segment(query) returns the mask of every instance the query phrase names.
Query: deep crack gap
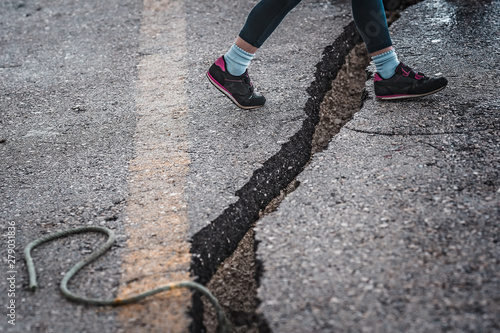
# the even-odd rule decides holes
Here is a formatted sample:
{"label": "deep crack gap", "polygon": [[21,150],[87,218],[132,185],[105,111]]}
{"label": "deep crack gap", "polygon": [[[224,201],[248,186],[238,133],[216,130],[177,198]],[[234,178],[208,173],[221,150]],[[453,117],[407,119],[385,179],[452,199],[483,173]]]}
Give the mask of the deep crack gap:
{"label": "deep crack gap", "polygon": [[[224,262],[224,267],[220,271],[237,267],[243,259],[237,257],[251,252],[251,261],[246,261],[247,269],[238,277],[232,277],[233,281],[240,279],[244,281],[253,275],[254,281],[247,280],[237,293],[249,302],[249,295],[254,298],[253,308],[249,311],[239,311],[232,308],[234,304],[234,295],[227,295],[227,278],[218,276],[219,284],[214,283],[209,286],[216,296],[219,288],[223,306],[229,311],[229,318],[235,328],[235,332],[249,332],[272,333],[263,314],[255,312],[260,302],[256,292],[264,269],[262,263],[256,256],[258,244],[255,240],[253,226],[260,217],[275,210],[288,194],[294,191],[299,185],[296,178],[307,165],[313,155],[327,148],[330,141],[361,107],[368,94],[364,89],[364,84],[370,73],[363,77],[362,73],[369,64],[369,57],[353,21],[333,43],[325,48],[321,62],[316,65],[315,80],[307,90],[310,96],[304,109],[307,116],[300,131],[295,134],[282,148],[279,152],[265,163],[261,169],[255,171],[249,182],[235,194],[241,198],[237,202],[229,207],[207,227],[196,234],[193,238],[191,270],[197,281],[206,285],[215,274],[219,266]],[[199,294],[194,293],[193,298],[193,305],[190,311],[193,321],[190,327],[191,333],[206,332],[203,316],[203,302]],[[398,19],[403,10],[423,0],[384,0],[389,26]],[[212,315],[205,321],[210,329],[214,330],[215,320]],[[216,238],[223,233],[227,241]],[[218,254],[211,259],[210,253]],[[230,230],[231,240],[227,237]],[[216,244],[210,243],[216,239]],[[251,288],[244,287],[252,284]],[[231,287],[238,284],[234,282]],[[358,103],[358,107],[353,106]]]}
{"label": "deep crack gap", "polygon": [[[192,256],[191,271],[197,282],[207,285],[225,259],[230,258],[226,264],[231,268],[231,260],[241,260],[234,257],[249,251],[249,244],[253,245],[253,257],[256,288],[258,287],[263,270],[262,263],[255,256],[258,245],[255,241],[252,227],[262,214],[272,212],[288,194],[296,189],[299,184],[295,179],[307,165],[314,154],[326,148],[328,143],[362,106],[363,97],[357,94],[367,95],[363,88],[346,91],[341,89],[343,85],[348,85],[360,77],[346,76],[338,76],[345,62],[348,66],[366,69],[369,60],[360,36],[353,21],[345,27],[343,32],[333,43],[324,49],[322,59],[316,66],[315,79],[307,90],[310,96],[304,108],[307,117],[303,122],[302,127],[287,143],[283,144],[280,151],[264,163],[263,167],[255,171],[249,182],[236,192],[239,200],[227,208],[222,214],[193,236],[191,250]],[[263,314],[258,314],[254,310],[247,312],[231,309],[232,304],[221,303],[229,312],[230,319],[237,332],[248,332],[271,333],[270,329]],[[190,329],[191,333],[207,332],[204,322],[204,305],[200,295],[194,292],[192,307],[189,314],[193,319]],[[397,20],[401,11],[423,0],[384,0],[389,25]],[[337,89],[348,98],[356,98],[360,106],[346,111],[344,107],[350,103],[342,101],[333,93],[325,99],[325,95]],[[339,103],[344,105],[343,112],[331,111],[326,110]],[[254,291],[255,310],[259,302]],[[208,320],[207,325],[213,327],[213,321]],[[366,77],[361,78],[363,87]],[[324,110],[320,109],[324,100]],[[242,245],[237,252],[240,240]],[[335,83],[341,85],[335,88]],[[332,88],[332,81],[336,80]],[[347,57],[352,50],[352,55]]]}
{"label": "deep crack gap", "polygon": [[[234,254],[224,261],[211,279],[207,286],[217,298],[226,311],[230,320],[233,324],[235,333],[247,333],[270,332],[264,315],[256,312],[260,302],[257,296],[257,290],[262,271],[262,265],[260,261],[256,260],[257,244],[254,238],[254,230],[252,227],[239,244]],[[312,155],[325,149],[330,141],[360,108],[363,92],[365,86],[366,68],[370,62],[364,44],[357,44],[346,57],[343,65],[332,83],[331,88],[326,94],[320,106],[320,120],[316,127],[312,142]],[[299,182],[295,179],[275,198],[270,202],[260,215],[262,217],[276,210],[284,199],[299,186]],[[217,323],[214,311],[207,300],[203,299],[204,308],[205,310],[203,323],[208,332],[215,332]]]}
{"label": "deep crack gap", "polygon": [[[306,103],[304,110],[307,117],[303,122],[302,127],[287,143],[283,144],[279,152],[266,161],[262,167],[254,172],[249,182],[235,193],[239,198],[237,202],[231,205],[218,217],[192,237],[191,254],[192,252],[191,271],[197,282],[207,285],[219,266],[230,256],[234,253],[239,243],[258,219],[260,214],[274,198],[278,197],[283,190],[287,188],[302,171],[309,161],[311,157],[313,138],[316,126],[320,119],[320,106],[326,93],[331,90],[331,84],[342,66],[347,55],[361,40],[354,23],[350,22],[344,29],[341,35],[330,45],[325,48],[322,59],[316,66],[315,79],[307,90],[310,97]],[[193,303],[190,313],[193,319],[190,329],[192,333],[207,332],[203,322],[203,303],[199,294],[193,293]],[[270,332],[264,319],[259,318],[259,332]],[[256,259],[258,281],[263,266]]]}

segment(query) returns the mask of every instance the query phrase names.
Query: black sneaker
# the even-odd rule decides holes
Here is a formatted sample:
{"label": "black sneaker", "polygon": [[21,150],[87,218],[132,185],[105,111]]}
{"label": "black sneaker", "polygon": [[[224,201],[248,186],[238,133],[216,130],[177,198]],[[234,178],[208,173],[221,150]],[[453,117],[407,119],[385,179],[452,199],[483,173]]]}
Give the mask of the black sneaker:
{"label": "black sneaker", "polygon": [[260,107],[264,105],[266,100],[264,96],[256,92],[251,82],[247,70],[242,76],[232,76],[226,69],[226,65],[223,55],[214,62],[207,72],[207,76],[211,83],[234,102],[239,107],[245,109],[251,109]]}
{"label": "black sneaker", "polygon": [[445,77],[431,78],[427,77],[423,74],[414,71],[409,67],[401,63],[397,67],[394,75],[388,79],[382,79],[378,73],[375,73],[374,78],[374,88],[376,97],[383,100],[399,99],[425,96],[431,94],[435,93],[445,88],[448,82]]}

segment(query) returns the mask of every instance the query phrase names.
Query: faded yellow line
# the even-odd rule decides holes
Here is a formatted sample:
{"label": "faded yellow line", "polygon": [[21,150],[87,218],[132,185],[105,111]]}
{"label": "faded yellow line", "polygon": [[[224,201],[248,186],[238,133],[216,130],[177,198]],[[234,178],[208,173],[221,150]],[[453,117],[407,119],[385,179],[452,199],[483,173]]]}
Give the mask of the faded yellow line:
{"label": "faded yellow line", "polygon": [[[157,287],[173,281],[189,279],[190,256],[188,239],[187,210],[184,194],[188,169],[190,161],[187,151],[186,124],[187,102],[185,89],[186,65],[186,25],[183,0],[144,0],[141,27],[141,50],[144,55],[138,66],[139,79],[136,85],[137,126],[134,138],[136,154],[129,167],[129,198],[127,202],[126,219],[127,248],[122,265],[122,281],[119,296],[121,298]],[[121,307],[118,316],[121,326],[116,332],[187,332],[189,323],[186,313],[190,304],[190,291],[174,290],[151,298],[138,304]]]}

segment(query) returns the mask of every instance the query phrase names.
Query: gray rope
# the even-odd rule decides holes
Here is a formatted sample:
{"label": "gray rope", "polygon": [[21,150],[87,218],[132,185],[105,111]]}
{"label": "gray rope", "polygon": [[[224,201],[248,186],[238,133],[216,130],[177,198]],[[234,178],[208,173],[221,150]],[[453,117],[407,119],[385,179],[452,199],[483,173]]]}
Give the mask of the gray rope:
{"label": "gray rope", "polygon": [[114,299],[95,299],[77,295],[68,290],[67,285],[70,279],[81,269],[88,264],[92,262],[103,254],[114,244],[116,237],[113,231],[103,227],[85,226],[58,232],[38,239],[28,244],[24,250],[24,255],[29,275],[30,289],[34,292],[37,288],[37,283],[36,272],[33,260],[31,254],[32,249],[42,244],[56,239],[65,237],[69,235],[90,232],[96,232],[106,234],[108,238],[105,244],[96,251],[73,266],[64,276],[60,284],[60,290],[65,297],[73,301],[87,304],[100,305],[108,305],[115,306],[133,303],[161,292],[179,288],[187,288],[195,290],[206,296],[215,309],[217,314],[218,323],[217,330],[218,333],[231,333],[231,328],[225,314],[218,301],[207,288],[200,284],[192,281],[187,281],[173,282],[163,286],[129,297],[122,299],[118,298]]}

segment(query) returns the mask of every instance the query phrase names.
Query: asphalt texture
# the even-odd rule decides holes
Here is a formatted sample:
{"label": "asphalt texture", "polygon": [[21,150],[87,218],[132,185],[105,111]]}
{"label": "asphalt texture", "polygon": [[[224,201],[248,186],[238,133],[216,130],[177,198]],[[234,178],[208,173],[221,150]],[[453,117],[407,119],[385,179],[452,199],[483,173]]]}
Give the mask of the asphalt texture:
{"label": "asphalt texture", "polygon": [[[9,324],[6,310],[1,313],[0,331],[17,332],[112,332],[116,326],[113,309],[104,310],[72,303],[61,297],[58,286],[63,273],[79,260],[90,253],[104,237],[93,235],[76,236],[49,244],[34,252],[34,260],[38,267],[39,292],[33,294],[28,289],[27,273],[22,256],[23,247],[33,240],[52,232],[84,225],[101,225],[114,229],[118,236],[118,244],[123,244],[125,237],[120,223],[127,196],[127,163],[133,156],[133,135],[135,123],[134,84],[136,73],[139,22],[141,6],[137,1],[107,1],[81,2],[52,0],[48,1],[1,1],[0,6],[1,35],[0,40],[0,137],[4,142],[0,144],[0,214],[2,233],[2,278],[0,284],[0,301],[4,310],[11,300],[15,300],[16,325]],[[69,284],[72,290],[94,297],[113,297],[120,281],[119,248],[115,246],[113,251],[91,266],[87,274],[79,275]],[[9,296],[7,256],[7,229],[12,223],[16,226],[15,267],[15,295]]]}
{"label": "asphalt texture", "polygon": [[[311,157],[311,147],[321,102],[347,55],[359,40],[352,22],[349,1],[305,0],[290,13],[254,59],[249,71],[256,88],[267,96],[266,107],[250,111],[239,110],[206,80],[205,70],[229,48],[256,0],[249,2],[151,1],[12,0],[0,2],[0,214],[3,242],[0,248],[4,273],[0,280],[1,332],[203,332],[203,304],[195,294],[191,302],[146,301],[125,310],[76,304],[62,298],[57,288],[62,274],[104,240],[100,235],[80,235],[42,246],[34,252],[40,287],[35,295],[28,290],[28,278],[21,251],[28,242],[52,232],[84,225],[106,226],[117,232],[117,245],[70,282],[71,291],[98,298],[113,298],[132,285],[147,286],[179,273],[207,285],[257,219],[256,231],[261,305],[256,316],[271,332],[394,331],[499,331],[498,223],[499,219],[499,100],[495,90],[499,57],[499,1],[427,1],[408,10],[392,28],[395,45],[402,60],[431,76],[441,71],[451,82],[442,93],[414,101],[383,103],[375,102],[369,80],[363,108],[331,142],[328,149]],[[301,186],[286,197],[276,212],[259,220],[259,214],[297,175]],[[15,265],[8,261],[8,241],[15,224]],[[9,323],[7,304],[15,300],[15,326]],[[170,312],[188,319],[169,324]],[[179,241],[179,249],[161,245],[172,240]],[[15,295],[9,295],[12,283],[6,278],[14,274]]]}
{"label": "asphalt texture", "polygon": [[432,0],[410,7],[391,28],[395,46],[402,61],[429,75],[445,75],[450,85],[440,93],[420,99],[395,102],[379,102],[374,99],[371,80],[367,82],[364,106],[330,143],[328,149],[315,155],[311,163],[298,178],[301,186],[284,200],[276,212],[259,221],[257,225],[258,255],[264,267],[258,295],[262,302],[258,310],[265,315],[272,332],[496,332],[500,330],[499,212],[500,194],[499,98],[496,91],[500,48],[499,1],[476,2]]}
{"label": "asphalt texture", "polygon": [[[151,212],[148,200],[173,195],[185,197],[188,202],[189,222],[186,242],[192,239],[194,258],[215,258],[206,266],[203,261],[193,262],[192,276],[206,283],[223,260],[227,258],[269,201],[298,174],[309,158],[308,146],[317,120],[313,112],[305,113],[305,106],[314,94],[313,109],[319,107],[319,93],[326,93],[334,72],[323,69],[320,87],[313,94],[306,92],[317,74],[316,67],[326,46],[337,40],[340,47],[329,51],[340,67],[342,59],[354,38],[354,29],[350,21],[350,6],[346,1],[335,4],[305,0],[283,23],[256,59],[252,77],[259,82],[258,88],[269,96],[267,106],[255,112],[243,112],[228,102],[209,84],[204,75],[208,66],[231,45],[253,3],[238,4],[230,2],[202,3],[194,1],[172,2],[110,1],[105,3],[62,1],[8,1],[1,4],[2,45],[1,60],[1,181],[2,229],[7,236],[10,224],[16,226],[16,326],[2,320],[0,329],[15,332],[37,331],[58,332],[105,332],[135,330],[165,331],[165,325],[159,326],[113,309],[80,305],[64,300],[58,292],[59,279],[72,264],[96,247],[100,238],[93,235],[77,236],[40,247],[34,251],[40,286],[36,295],[27,290],[27,275],[21,252],[27,243],[48,233],[83,225],[101,225],[114,229],[119,239],[111,251],[76,277],[69,286],[75,292],[101,298],[114,297],[130,284],[141,280],[143,267],[129,258],[133,243],[146,250],[163,242],[146,224],[139,236],[128,234],[139,226],[134,219],[167,212],[160,204]],[[189,153],[191,162],[187,176],[176,183],[186,183],[176,188],[170,179],[152,184],[136,177],[142,167],[138,158],[149,158],[144,149],[162,154],[154,143],[165,134],[161,124],[169,124],[169,135],[178,146],[166,148]],[[145,114],[146,102],[155,96],[165,98],[154,85],[159,81],[168,93],[184,86],[189,112],[178,112],[179,127],[166,122],[169,111],[183,106],[183,98],[150,104],[160,114],[156,119]],[[241,218],[234,231],[200,233],[207,225],[219,228],[232,221],[232,213]],[[148,67],[153,73],[144,73],[148,60],[158,56],[161,60],[173,54],[179,59],[168,59],[166,66]],[[168,25],[158,21],[173,22],[173,29],[186,35],[171,42]],[[162,309],[151,310],[144,304],[148,316],[164,317]],[[14,299],[6,292],[1,295],[2,305]],[[151,165],[153,180],[158,178],[157,165]],[[1,290],[9,290],[10,283],[2,278]],[[209,242],[220,243],[220,248],[207,247],[207,233]],[[148,120],[156,122],[149,128],[151,138],[146,137]],[[178,78],[167,80],[173,66]],[[277,155],[268,168],[262,168],[266,161]],[[267,185],[278,173],[278,184]],[[1,249],[3,258],[8,258],[6,246]],[[145,9],[158,15],[144,17]],[[186,57],[182,47],[188,48],[190,56]],[[168,209],[183,211],[182,205]],[[291,137],[294,142],[282,148]],[[187,313],[187,306],[177,311]]]}

